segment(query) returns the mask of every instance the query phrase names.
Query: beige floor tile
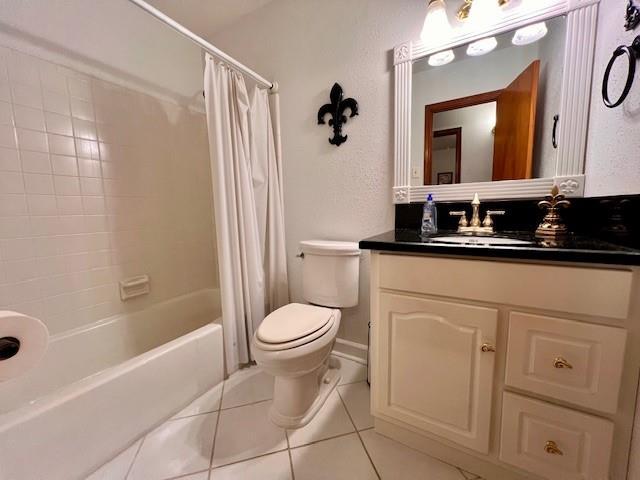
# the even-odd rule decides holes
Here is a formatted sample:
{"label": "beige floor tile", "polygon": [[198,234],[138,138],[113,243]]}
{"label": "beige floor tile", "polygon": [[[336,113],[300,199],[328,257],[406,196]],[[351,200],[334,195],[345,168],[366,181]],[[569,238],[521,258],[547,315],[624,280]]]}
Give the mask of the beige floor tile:
{"label": "beige floor tile", "polygon": [[366,365],[340,357],[332,356],[332,362],[339,365],[341,375],[341,379],[339,385],[358,382],[367,380],[367,372]]}
{"label": "beige floor tile", "polygon": [[466,480],[457,468],[444,463],[438,460],[378,434],[373,430],[368,430],[360,433],[367,450],[380,475],[383,480]]}
{"label": "beige floor tile", "polygon": [[278,427],[271,422],[268,417],[268,411],[271,402],[267,401],[259,403],[221,411],[217,432],[213,460],[213,466],[220,466],[252,458],[257,456],[276,452],[287,448],[285,433],[284,429]]}
{"label": "beige floor tile", "polygon": [[216,386],[199,397],[172,418],[181,418],[189,416],[218,411],[220,407],[223,383],[221,383]]}
{"label": "beige floor tile", "polygon": [[124,480],[139,449],[142,440],[139,440],[132,445],[115,458],[108,462],[86,479],[87,480]]}
{"label": "beige floor tile", "polygon": [[168,421],[164,424],[146,436],[131,470],[128,480],[150,480],[163,479],[208,469],[211,456],[216,423],[218,412]]}
{"label": "beige floor tile", "polygon": [[277,453],[264,456],[214,469],[211,473],[211,480],[290,480],[292,477],[288,451],[283,451]]}
{"label": "beige floor tile", "polygon": [[295,447],[347,433],[355,431],[354,427],[350,420],[339,396],[337,391],[333,391],[321,409],[310,423],[300,429],[290,430],[287,431],[290,446]]}
{"label": "beige floor tile", "polygon": [[361,430],[374,427],[373,418],[370,413],[370,388],[366,382],[357,383],[339,386],[338,390],[357,429]]}
{"label": "beige floor tile", "polygon": [[295,480],[376,480],[377,476],[356,433],[316,443],[291,450]]}
{"label": "beige floor tile", "polygon": [[273,395],[273,391],[274,381],[273,377],[265,373],[256,366],[233,373],[225,383],[221,409],[234,407],[271,399]]}

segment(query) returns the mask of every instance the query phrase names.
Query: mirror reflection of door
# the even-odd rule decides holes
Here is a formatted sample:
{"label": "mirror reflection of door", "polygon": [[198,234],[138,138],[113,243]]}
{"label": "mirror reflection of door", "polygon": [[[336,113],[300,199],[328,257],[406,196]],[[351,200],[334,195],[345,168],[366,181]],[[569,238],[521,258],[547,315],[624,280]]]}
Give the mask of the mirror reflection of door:
{"label": "mirror reflection of door", "polygon": [[[519,75],[513,82],[503,89],[460,98],[425,106],[424,185],[498,180],[529,179],[533,174],[533,151],[535,136],[535,124],[540,61],[536,60]],[[455,135],[452,131],[458,131],[459,143],[453,146]]]}
{"label": "mirror reflection of door", "polygon": [[462,127],[440,130],[433,131],[432,153],[432,169],[431,184],[441,185],[446,184],[460,183],[461,169],[461,165]]}

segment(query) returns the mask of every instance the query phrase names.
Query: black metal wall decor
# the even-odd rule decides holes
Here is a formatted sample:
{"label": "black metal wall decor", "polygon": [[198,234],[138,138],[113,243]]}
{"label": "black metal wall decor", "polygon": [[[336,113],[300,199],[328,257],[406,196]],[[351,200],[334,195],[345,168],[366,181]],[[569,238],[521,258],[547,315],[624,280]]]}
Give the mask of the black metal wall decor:
{"label": "black metal wall decor", "polygon": [[634,4],[633,0],[629,0],[626,11],[626,16],[625,29],[628,31],[634,30],[640,23],[640,9],[636,6]]}
{"label": "black metal wall decor", "polygon": [[328,124],[333,128],[333,137],[329,139],[329,143],[338,146],[347,141],[348,135],[342,135],[342,130],[343,124],[347,122],[347,117],[344,113],[348,110],[350,111],[349,118],[358,115],[358,104],[356,100],[352,98],[343,99],[343,88],[336,82],[332,88],[330,94],[331,103],[326,104],[321,107],[318,112],[318,125],[325,124],[325,115],[331,114]]}

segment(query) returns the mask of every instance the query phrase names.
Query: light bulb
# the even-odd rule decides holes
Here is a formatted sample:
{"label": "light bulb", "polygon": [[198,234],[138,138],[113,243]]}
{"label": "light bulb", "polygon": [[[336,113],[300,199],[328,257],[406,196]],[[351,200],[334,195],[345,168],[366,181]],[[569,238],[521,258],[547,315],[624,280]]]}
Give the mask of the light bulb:
{"label": "light bulb", "polygon": [[424,23],[420,37],[425,46],[432,46],[446,41],[452,36],[452,28],[447,16],[445,4],[444,0],[430,0],[428,5]]}
{"label": "light bulb", "polygon": [[447,64],[451,62],[455,59],[455,55],[453,50],[448,50],[431,55],[428,60],[428,64],[432,66],[442,66]]}
{"label": "light bulb", "polygon": [[474,0],[470,9],[469,16],[469,24],[475,28],[481,28],[493,25],[496,21],[502,15],[502,11],[497,0]]}
{"label": "light bulb", "polygon": [[536,42],[545,36],[548,32],[548,30],[545,22],[538,23],[521,28],[516,31],[512,40],[512,44],[519,46],[525,45]]}
{"label": "light bulb", "polygon": [[472,43],[468,46],[466,53],[470,56],[479,56],[484,55],[492,51],[497,47],[498,43],[495,37],[491,37],[482,39]]}

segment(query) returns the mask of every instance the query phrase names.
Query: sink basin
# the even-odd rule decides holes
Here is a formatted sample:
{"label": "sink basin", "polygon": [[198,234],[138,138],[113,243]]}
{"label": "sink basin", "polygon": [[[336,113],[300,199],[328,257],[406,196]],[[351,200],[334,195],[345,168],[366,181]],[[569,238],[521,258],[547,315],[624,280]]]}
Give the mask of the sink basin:
{"label": "sink basin", "polygon": [[473,245],[494,245],[498,246],[519,245],[529,245],[533,243],[531,241],[507,238],[493,237],[469,236],[452,236],[434,237],[431,242],[452,244]]}

